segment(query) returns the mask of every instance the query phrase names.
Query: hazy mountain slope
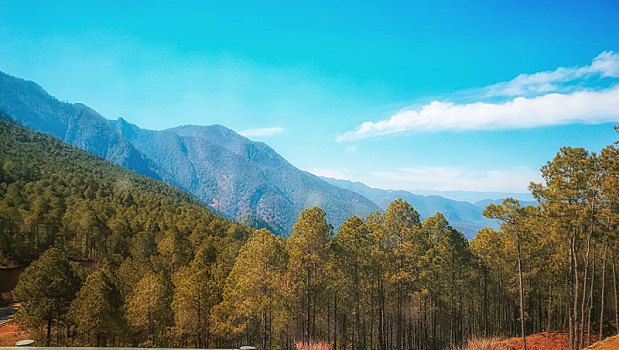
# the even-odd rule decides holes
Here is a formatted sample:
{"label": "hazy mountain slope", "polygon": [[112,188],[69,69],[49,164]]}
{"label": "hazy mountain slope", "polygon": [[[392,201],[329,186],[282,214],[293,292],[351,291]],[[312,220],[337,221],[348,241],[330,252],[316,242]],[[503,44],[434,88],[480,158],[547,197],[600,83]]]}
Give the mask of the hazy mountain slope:
{"label": "hazy mountain slope", "polygon": [[264,143],[254,142],[222,126],[184,126],[161,131],[143,130],[122,120],[115,121],[121,135],[129,140],[136,148],[169,174],[180,186],[204,201],[218,212],[228,217],[241,218],[247,215],[252,215],[279,232],[290,232],[292,226],[301,210],[314,205],[321,207],[326,211],[330,222],[337,228],[345,219],[354,214],[366,215],[379,209],[374,203],[351,191],[344,190],[329,184],[315,176],[297,169]]}
{"label": "hazy mountain slope", "polygon": [[10,76],[0,72],[0,107],[21,124],[35,130],[45,132],[57,137],[66,142],[133,170],[141,174],[159,179],[156,167],[153,163],[146,159],[130,144],[109,127],[108,120],[104,118],[95,111],[82,104],[72,104],[59,101],[45,92],[41,87],[34,83]]}
{"label": "hazy mountain slope", "polygon": [[0,106],[16,120],[27,127],[54,135],[64,141],[140,173],[165,181],[195,196],[216,212],[232,219],[250,218],[252,222],[274,229],[278,233],[290,233],[299,213],[305,208],[316,205],[327,211],[327,219],[336,229],[349,217],[355,214],[363,216],[380,209],[373,202],[354,192],[334,186],[313,175],[295,168],[264,143],[254,142],[222,126],[184,126],[162,131],[144,130],[122,119],[108,120],[84,105],[60,102],[34,83],[0,73]]}
{"label": "hazy mountain slope", "polygon": [[424,195],[434,195],[458,201],[465,201],[473,203],[489,199],[494,200],[501,200],[505,198],[513,198],[522,201],[527,201],[532,202],[534,199],[531,193],[499,192],[462,191],[464,190],[450,191],[420,190],[410,191],[415,194]]}
{"label": "hazy mountain slope", "polygon": [[481,207],[482,203],[479,206],[465,201],[457,201],[434,195],[428,196],[414,194],[408,191],[394,190],[385,190],[372,188],[360,182],[354,182],[329,178],[322,178],[326,181],[334,185],[354,191],[373,201],[382,208],[385,209],[392,200],[400,198],[410,203],[420,214],[423,219],[433,215],[437,212],[443,213],[452,226],[464,233],[469,239],[475,236],[479,229],[486,226],[498,228],[498,223],[483,216],[482,212],[485,207]]}
{"label": "hazy mountain slope", "polygon": [[[501,204],[503,201],[503,199],[494,199],[496,200],[488,199],[484,199],[486,200],[481,200],[474,203],[473,204],[477,207],[481,209],[482,211],[490,204]],[[539,205],[537,201],[521,200],[519,200],[521,206],[537,206]]]}

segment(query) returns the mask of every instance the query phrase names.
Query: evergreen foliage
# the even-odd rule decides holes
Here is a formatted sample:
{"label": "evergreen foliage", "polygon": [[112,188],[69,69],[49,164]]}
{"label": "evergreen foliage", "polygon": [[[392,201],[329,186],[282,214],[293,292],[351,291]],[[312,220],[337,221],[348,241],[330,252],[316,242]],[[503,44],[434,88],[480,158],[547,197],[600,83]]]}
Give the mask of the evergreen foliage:
{"label": "evergreen foliage", "polygon": [[[446,349],[476,337],[513,336],[544,331],[569,331],[571,348],[575,350],[587,346],[594,338],[619,332],[619,306],[617,285],[618,151],[612,144],[597,154],[576,148],[564,148],[542,168],[543,183],[530,185],[533,194],[539,201],[540,207],[524,206],[512,199],[486,207],[485,216],[502,221],[501,229],[483,228],[470,243],[440,212],[420,222],[419,214],[406,200],[394,200],[384,212],[347,219],[334,236],[324,210],[315,206],[301,211],[290,238],[282,238],[265,229],[253,230],[217,217],[192,198],[170,186],[123,169],[51,138],[0,120],[0,253],[4,262],[27,264],[14,294],[23,303],[19,319],[41,339],[59,345],[179,347],[238,347],[249,343],[263,349],[293,349],[297,343],[325,342],[335,349]],[[91,270],[78,269],[67,257],[94,265]]]}
{"label": "evergreen foliage", "polygon": [[14,291],[15,299],[23,301],[18,317],[33,331],[36,338],[42,338],[40,332],[42,326],[46,326],[47,333],[45,339],[49,347],[51,341],[52,327],[62,321],[70,306],[80,285],[79,279],[63,252],[56,248],[51,248],[44,253],[23,272]]}

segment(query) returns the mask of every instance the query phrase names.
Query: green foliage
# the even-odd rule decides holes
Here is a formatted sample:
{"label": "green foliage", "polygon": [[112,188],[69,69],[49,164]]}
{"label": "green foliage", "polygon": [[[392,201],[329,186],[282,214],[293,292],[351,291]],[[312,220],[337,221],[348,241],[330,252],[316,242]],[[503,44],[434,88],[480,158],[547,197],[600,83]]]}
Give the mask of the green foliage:
{"label": "green foliage", "polygon": [[119,280],[114,266],[107,263],[89,275],[72,303],[67,317],[74,325],[77,332],[86,338],[78,343],[82,345],[95,346],[99,347],[104,346],[115,337],[121,337],[125,335],[126,329],[123,310],[124,301],[119,288]]}
{"label": "green foliage", "polygon": [[126,311],[127,319],[134,332],[137,334],[138,338],[144,340],[138,345],[143,346],[155,346],[162,347],[166,345],[167,341],[167,329],[172,323],[172,313],[170,307],[172,295],[172,287],[169,281],[169,277],[162,273],[148,273],[138,282],[133,293],[128,299],[126,306]]}
{"label": "green foliage", "polygon": [[[519,202],[511,199],[487,207],[483,214],[502,222],[501,231],[484,227],[470,243],[439,212],[420,223],[419,214],[407,201],[395,200],[385,210],[362,218],[354,216],[345,221],[334,237],[323,210],[315,206],[302,211],[289,239],[277,236],[265,229],[255,230],[218,218],[192,198],[171,187],[130,172],[45,136],[0,120],[0,263],[31,263],[21,276],[14,295],[24,302],[18,317],[39,336],[46,327],[48,343],[54,334],[59,345],[182,347],[237,347],[241,344],[254,344],[263,349],[292,349],[295,343],[325,342],[337,349],[445,349],[477,336],[510,336],[568,327],[573,348],[582,348],[589,343],[594,329],[604,335],[617,325],[615,295],[617,256],[617,192],[618,154],[614,145],[596,155],[582,149],[562,148],[556,158],[541,169],[544,183],[530,185],[541,207],[521,207]],[[66,256],[82,261],[70,263]],[[90,268],[75,269],[80,263]]]}
{"label": "green foliage", "polygon": [[225,240],[207,240],[198,250],[193,261],[189,265],[183,267],[172,276],[174,287],[174,293],[171,307],[174,313],[174,334],[176,338],[199,348],[204,348],[209,346],[214,327],[212,326],[211,313],[214,306],[221,302],[224,284],[232,266],[234,258],[229,252],[232,242]]}
{"label": "green foliage", "polygon": [[[241,250],[229,275],[226,280],[222,303],[217,308],[214,313],[215,321],[218,325],[218,333],[223,336],[238,336],[247,331],[248,327],[257,326],[260,336],[259,340],[263,348],[267,348],[267,344],[274,344],[284,345],[286,339],[281,337],[290,321],[286,312],[287,305],[284,301],[288,293],[286,281],[286,272],[287,256],[283,239],[266,230],[262,229],[255,232]],[[276,339],[271,339],[273,333]]]}
{"label": "green foliage", "polygon": [[191,235],[199,232],[201,237],[235,235],[235,239],[243,240],[249,229],[217,217],[195,199],[171,186],[147,177],[141,176],[63,143],[49,136],[0,120],[0,241],[0,262],[28,263],[52,246],[62,246],[73,258],[98,260],[115,255],[147,258],[160,252],[172,271],[191,260],[193,248],[189,241]]}
{"label": "green foliage", "polygon": [[72,301],[75,297],[78,290],[80,281],[63,252],[56,248],[51,248],[43,253],[39,258],[23,271],[14,292],[15,300],[22,302],[18,317],[31,329],[37,333],[43,325],[47,326],[46,343],[50,344],[51,329],[54,322],[58,323],[67,312]]}

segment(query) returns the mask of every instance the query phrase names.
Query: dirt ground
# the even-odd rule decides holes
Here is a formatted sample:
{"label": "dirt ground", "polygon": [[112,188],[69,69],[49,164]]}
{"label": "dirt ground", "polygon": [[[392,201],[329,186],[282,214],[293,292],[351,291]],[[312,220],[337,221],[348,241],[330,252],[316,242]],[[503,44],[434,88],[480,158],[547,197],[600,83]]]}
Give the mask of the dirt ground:
{"label": "dirt ground", "polygon": [[0,346],[15,346],[15,343],[20,340],[29,339],[30,335],[29,333],[21,329],[16,325],[11,322],[0,327]]}

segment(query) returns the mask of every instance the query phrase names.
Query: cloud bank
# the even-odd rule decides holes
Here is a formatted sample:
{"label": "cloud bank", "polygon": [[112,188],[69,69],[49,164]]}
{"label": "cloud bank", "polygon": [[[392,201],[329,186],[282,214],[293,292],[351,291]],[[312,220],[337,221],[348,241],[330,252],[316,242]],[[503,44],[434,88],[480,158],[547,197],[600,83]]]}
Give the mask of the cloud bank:
{"label": "cloud bank", "polygon": [[275,135],[283,132],[284,130],[283,128],[279,126],[274,126],[276,127],[257,128],[244,130],[239,132],[240,135],[247,137],[263,137]]}
{"label": "cloud bank", "polygon": [[338,142],[352,141],[375,136],[386,135],[408,131],[515,129],[574,123],[594,124],[619,120],[619,83],[605,88],[584,87],[565,84],[586,79],[619,78],[619,56],[613,52],[603,52],[594,59],[591,65],[573,68],[559,68],[555,70],[530,74],[522,74],[510,81],[487,86],[476,92],[480,100],[491,97],[508,96],[508,100],[501,102],[483,102],[457,103],[434,101],[417,109],[403,109],[387,119],[379,121],[366,121],[355,129],[345,132],[337,137]]}

